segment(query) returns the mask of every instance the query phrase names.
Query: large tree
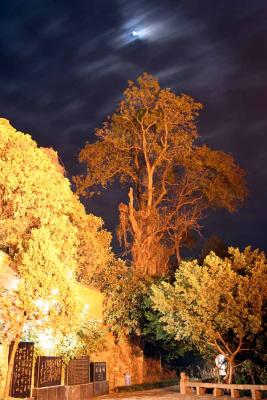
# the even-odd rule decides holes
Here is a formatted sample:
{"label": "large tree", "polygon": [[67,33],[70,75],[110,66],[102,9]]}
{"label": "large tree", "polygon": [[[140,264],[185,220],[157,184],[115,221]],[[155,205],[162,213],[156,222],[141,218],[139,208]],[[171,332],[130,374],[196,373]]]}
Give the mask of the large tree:
{"label": "large tree", "polygon": [[169,89],[162,89],[154,77],[145,73],[137,79],[137,83],[130,82],[116,112],[104,122],[102,128],[96,130],[97,139],[95,143],[87,143],[80,153],[79,160],[86,165],[87,173],[74,179],[81,195],[91,195],[99,190],[99,186],[105,187],[117,180],[128,188],[129,202],[119,204],[120,222],[118,233],[126,251],[130,251],[136,272],[146,275],[164,275],[168,270],[170,257],[175,254],[180,262],[180,249],[187,239],[189,234],[200,229],[199,222],[208,208],[224,208],[231,212],[235,211],[247,194],[243,170],[236,164],[232,156],[221,151],[213,150],[206,146],[197,144],[198,135],[196,122],[201,105],[185,94],[178,96]]}
{"label": "large tree", "polygon": [[41,330],[50,329],[52,333],[59,332],[64,333],[79,330],[79,306],[73,294],[73,286],[76,275],[80,276],[89,264],[94,268],[106,262],[110,257],[110,235],[102,229],[102,221],[95,217],[86,214],[83,206],[71,190],[70,184],[58,162],[56,153],[52,150],[39,148],[30,136],[17,131],[5,119],[0,119],[0,248],[8,261],[8,266],[16,280],[16,285],[9,291],[5,284],[5,265],[0,263],[0,322],[0,340],[8,343],[15,342],[9,362],[5,393],[5,398],[8,398],[9,386],[16,349],[27,328]]}
{"label": "large tree", "polygon": [[241,351],[248,350],[251,342],[255,336],[262,330],[264,305],[267,299],[267,261],[264,253],[257,250],[253,251],[248,247],[242,252],[238,249],[232,248],[228,249],[229,256],[224,258],[217,256],[212,252],[205,259],[202,266],[195,260],[182,263],[176,273],[174,285],[164,282],[159,285],[154,285],[152,289],[153,293],[152,300],[155,309],[162,314],[161,320],[167,332],[174,334],[176,339],[189,341],[201,351],[206,352],[211,350],[224,355],[228,362],[228,382],[231,383],[236,359]]}

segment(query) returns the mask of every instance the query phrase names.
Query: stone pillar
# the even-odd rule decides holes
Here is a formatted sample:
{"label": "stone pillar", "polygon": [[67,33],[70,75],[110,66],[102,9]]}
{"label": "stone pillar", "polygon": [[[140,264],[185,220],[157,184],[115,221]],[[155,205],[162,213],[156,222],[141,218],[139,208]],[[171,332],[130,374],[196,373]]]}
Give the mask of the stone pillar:
{"label": "stone pillar", "polygon": [[206,388],[198,386],[196,388],[196,394],[199,395],[205,395],[206,389]]}
{"label": "stone pillar", "polygon": [[240,396],[239,390],[232,388],[230,389],[231,395],[231,397],[234,398],[239,398]]}
{"label": "stone pillar", "polygon": [[219,388],[214,388],[213,392],[213,396],[218,397],[223,396],[223,390]]}
{"label": "stone pillar", "polygon": [[253,400],[257,400],[261,399],[261,391],[253,389],[251,389],[252,398]]}

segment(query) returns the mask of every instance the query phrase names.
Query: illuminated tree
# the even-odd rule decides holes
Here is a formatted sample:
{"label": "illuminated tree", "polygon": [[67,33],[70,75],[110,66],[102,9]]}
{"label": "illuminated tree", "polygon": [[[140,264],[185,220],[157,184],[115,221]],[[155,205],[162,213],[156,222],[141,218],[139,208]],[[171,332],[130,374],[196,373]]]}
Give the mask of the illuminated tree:
{"label": "illuminated tree", "polygon": [[197,261],[182,262],[175,276],[175,281],[173,285],[165,282],[153,287],[152,301],[155,309],[162,314],[161,320],[166,331],[175,335],[176,340],[185,340],[190,342],[202,351],[212,350],[223,354],[228,362],[228,382],[231,383],[235,366],[235,361],[240,352],[248,349],[249,344],[252,340],[262,329],[263,309],[267,296],[267,263],[265,255],[257,250],[253,251],[248,247],[242,252],[234,248],[228,248],[229,257],[221,258],[217,256],[212,252],[206,257],[202,266],[198,265]]}
{"label": "illuminated tree", "polygon": [[[98,287],[100,285],[99,278],[102,270],[105,270],[107,275],[115,261],[114,259],[114,255],[111,250],[111,234],[103,228],[103,220],[91,214],[85,214],[84,208],[78,201],[76,212],[74,215],[74,220],[75,224],[78,228],[78,237],[79,241],[78,254],[78,258],[77,279],[83,283]],[[94,283],[98,276],[98,284]]]}
{"label": "illuminated tree", "polygon": [[86,307],[79,307],[72,317],[72,324],[71,329],[66,330],[61,328],[63,327],[58,325],[55,336],[55,329],[49,325],[46,329],[38,327],[31,323],[27,323],[27,328],[23,335],[22,340],[30,342],[34,342],[34,355],[57,356],[61,357],[64,364],[66,365],[70,360],[80,356],[89,355],[89,356],[98,351],[103,349],[105,345],[106,334],[107,332],[101,321],[89,318]]}
{"label": "illuminated tree", "polygon": [[42,334],[49,330],[53,336],[60,334],[66,335],[70,332],[78,329],[79,325],[78,317],[80,313],[80,308],[73,294],[75,275],[71,277],[67,272],[66,266],[73,265],[73,260],[69,259],[65,260],[60,258],[61,254],[58,241],[54,241],[53,234],[47,226],[42,226],[32,230],[28,242],[24,241],[22,252],[17,256],[20,256],[20,264],[17,270],[18,281],[16,288],[9,290],[1,289],[0,293],[1,297],[0,311],[1,341],[9,344],[14,343],[9,361],[5,389],[4,399],[8,398],[10,383],[14,362],[15,353],[21,339],[27,334],[27,330]]}
{"label": "illuminated tree", "polygon": [[175,254],[179,263],[181,248],[188,238],[189,234],[200,229],[199,222],[208,208],[224,208],[233,213],[247,195],[243,170],[235,162],[232,156],[221,151],[212,150],[206,146],[200,146],[195,143],[198,137],[196,122],[198,113],[202,106],[186,95],[177,96],[168,89],[161,89],[156,79],[146,73],[137,79],[137,84],[130,82],[116,112],[105,122],[102,128],[96,130],[97,141],[93,144],[87,143],[79,156],[79,161],[87,166],[87,174],[74,178],[80,194],[89,196],[99,191],[99,186],[105,187],[117,180],[129,190],[129,204],[121,203],[119,207],[120,219],[118,235],[126,250],[130,252],[135,269],[139,274],[164,275],[168,270],[170,257]]}
{"label": "illuminated tree", "polygon": [[[71,190],[69,180],[63,176],[63,168],[59,165],[56,153],[52,150],[38,148],[36,143],[29,136],[16,131],[6,120],[0,119],[0,249],[4,250],[8,257],[8,263],[17,278],[17,285],[10,291],[1,286],[0,308],[1,340],[10,344],[13,340],[14,344],[10,359],[5,390],[5,400],[8,396],[9,387],[16,349],[21,338],[27,331],[27,327],[33,330],[42,331],[49,329],[54,333],[78,332],[79,328],[80,307],[72,292],[77,271],[82,270],[91,261],[94,268],[109,257],[109,247],[110,235],[102,229],[102,221],[90,215],[86,215],[85,210]],[[84,235],[90,232],[87,244]],[[97,260],[93,262],[92,251]]]}

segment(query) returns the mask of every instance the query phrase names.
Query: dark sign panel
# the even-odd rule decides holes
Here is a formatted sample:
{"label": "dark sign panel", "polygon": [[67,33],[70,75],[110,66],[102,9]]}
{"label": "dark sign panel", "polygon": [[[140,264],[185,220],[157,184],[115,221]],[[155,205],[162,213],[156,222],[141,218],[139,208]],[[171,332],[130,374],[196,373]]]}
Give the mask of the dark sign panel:
{"label": "dark sign panel", "polygon": [[84,384],[89,382],[89,357],[85,356],[74,359],[70,361],[68,366],[66,369],[65,381],[65,385],[69,385],[67,386],[73,385]]}
{"label": "dark sign panel", "polygon": [[[10,388],[10,396],[16,398],[23,398],[30,397],[31,393],[32,367],[33,368],[34,343],[30,342],[20,342],[16,351],[12,376]],[[9,350],[9,356],[10,358],[13,345],[12,343]]]}
{"label": "dark sign panel", "polygon": [[91,362],[90,365],[90,381],[93,382],[106,381],[106,362]]}
{"label": "dark sign panel", "polygon": [[36,361],[35,368],[35,387],[39,388],[42,387],[54,386],[61,385],[62,363],[62,357],[38,356]]}

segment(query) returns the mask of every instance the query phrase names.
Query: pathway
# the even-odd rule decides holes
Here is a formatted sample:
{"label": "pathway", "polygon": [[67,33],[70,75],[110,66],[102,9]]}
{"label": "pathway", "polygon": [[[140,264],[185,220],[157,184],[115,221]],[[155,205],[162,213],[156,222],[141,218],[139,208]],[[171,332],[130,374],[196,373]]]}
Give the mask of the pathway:
{"label": "pathway", "polygon": [[[230,396],[224,396],[214,397],[211,395],[197,396],[193,394],[191,395],[184,395],[180,394],[178,386],[174,386],[162,389],[157,389],[128,393],[119,393],[106,395],[97,397],[96,400],[117,400],[115,399],[122,400],[153,400],[157,399],[168,400],[228,400],[232,400]],[[242,400],[251,400],[251,398],[247,397],[243,397]]]}
{"label": "pathway", "polygon": [[107,400],[111,399],[126,400],[149,400],[162,399],[167,400],[171,399],[173,400],[174,398],[179,396],[178,390],[178,386],[173,386],[168,388],[160,389],[154,389],[142,391],[133,392],[125,393],[116,393],[108,395],[101,396],[96,398],[96,400]]}

